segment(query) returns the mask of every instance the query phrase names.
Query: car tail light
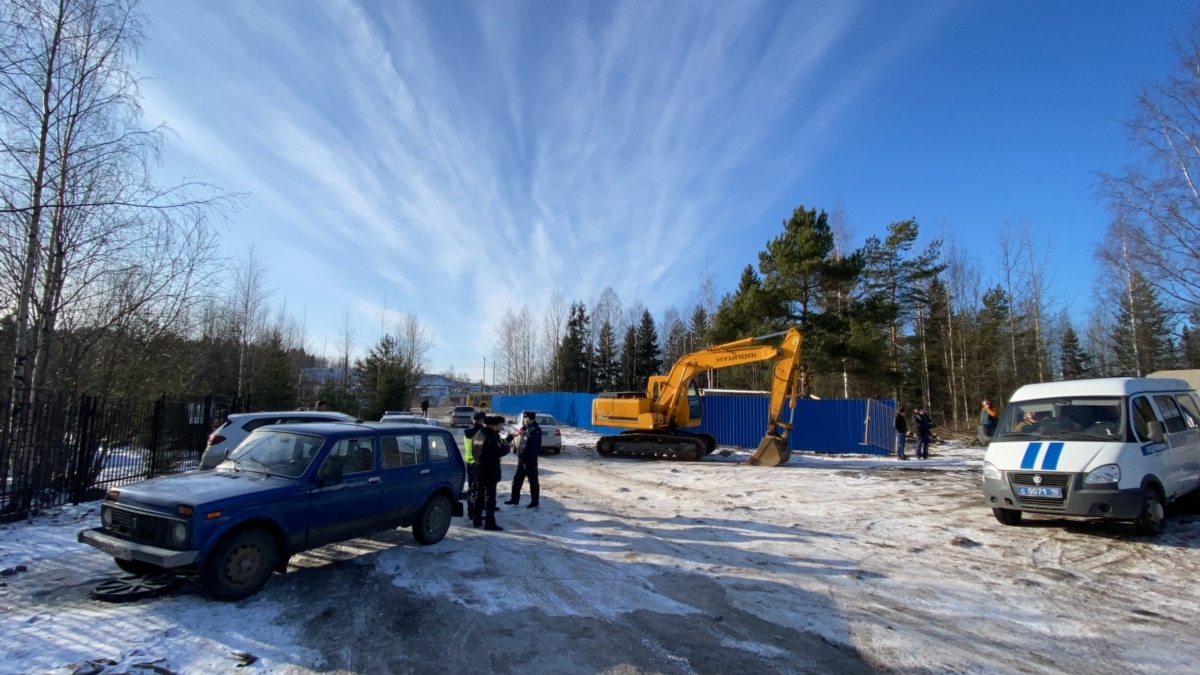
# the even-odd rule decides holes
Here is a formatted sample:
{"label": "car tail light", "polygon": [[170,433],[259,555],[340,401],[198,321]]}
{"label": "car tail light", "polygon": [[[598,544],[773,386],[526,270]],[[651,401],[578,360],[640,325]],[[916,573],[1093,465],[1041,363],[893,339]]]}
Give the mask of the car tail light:
{"label": "car tail light", "polygon": [[557,436],[561,436],[561,430],[557,429],[555,429],[554,436],[559,437]]}
{"label": "car tail light", "polygon": [[215,432],[209,435],[208,442],[210,446],[218,444],[224,442],[227,438]]}

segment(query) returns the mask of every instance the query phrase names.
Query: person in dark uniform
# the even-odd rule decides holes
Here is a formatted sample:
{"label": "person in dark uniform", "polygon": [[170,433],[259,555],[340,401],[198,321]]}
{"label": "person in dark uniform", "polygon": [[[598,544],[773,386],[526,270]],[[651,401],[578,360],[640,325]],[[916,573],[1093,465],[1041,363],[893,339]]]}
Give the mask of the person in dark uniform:
{"label": "person in dark uniform", "polygon": [[929,448],[932,437],[932,428],[933,424],[929,415],[925,410],[923,406],[918,405],[913,416],[913,418],[917,439],[916,443],[915,454],[917,459],[929,459]]}
{"label": "person in dark uniform", "polygon": [[531,496],[531,502],[527,508],[537,508],[539,504],[540,489],[538,473],[538,460],[542,445],[542,430],[536,420],[536,412],[527,410],[523,414],[523,425],[520,433],[521,438],[517,469],[512,485],[511,499],[504,503],[514,505],[518,504],[524,480],[528,476]]}
{"label": "person in dark uniform", "polygon": [[426,417],[428,416],[429,403],[428,399],[423,399],[420,405],[422,411],[422,415]]}
{"label": "person in dark uniform", "polygon": [[476,433],[473,442],[473,451],[476,457],[476,472],[478,487],[475,497],[473,524],[486,530],[499,531],[503,530],[495,520],[497,485],[501,478],[501,458],[509,452],[508,441],[500,436],[500,431],[505,419],[499,416],[487,416],[484,420],[484,427]]}
{"label": "person in dark uniform", "polygon": [[903,406],[898,406],[894,421],[894,426],[896,434],[895,441],[897,457],[898,460],[908,460],[905,454],[906,442],[906,438],[908,429]]}
{"label": "person in dark uniform", "polygon": [[475,517],[476,496],[478,489],[478,484],[476,462],[476,457],[474,453],[474,442],[477,437],[481,443],[483,438],[477,434],[484,428],[484,421],[486,413],[479,411],[474,414],[473,419],[474,425],[464,432],[464,458],[467,468],[467,477],[468,485],[467,502],[468,516],[474,523]]}

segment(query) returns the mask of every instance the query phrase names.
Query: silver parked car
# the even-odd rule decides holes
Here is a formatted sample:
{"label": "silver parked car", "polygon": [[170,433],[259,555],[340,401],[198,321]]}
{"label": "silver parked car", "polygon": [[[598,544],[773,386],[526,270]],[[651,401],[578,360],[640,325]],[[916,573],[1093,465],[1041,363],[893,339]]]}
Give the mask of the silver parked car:
{"label": "silver parked car", "polygon": [[[562,449],[562,433],[555,418],[548,413],[538,412],[535,416],[536,421],[542,430],[542,454],[560,454]],[[519,449],[520,436],[515,442]],[[517,418],[518,423],[521,418]]]}
{"label": "silver parked car", "polygon": [[210,435],[200,463],[200,469],[213,469],[225,459],[227,451],[236,447],[253,431],[261,427],[274,424],[321,422],[337,421],[354,423],[355,417],[341,413],[329,411],[277,411],[273,412],[241,413],[229,415],[221,426]]}
{"label": "silver parked car", "polygon": [[466,405],[454,406],[451,417],[451,427],[471,427],[473,424],[473,417],[475,410],[473,406]]}
{"label": "silver parked car", "polygon": [[440,426],[436,420],[424,416],[420,414],[402,413],[387,413],[382,416],[380,421],[386,423],[392,423],[413,424],[435,426]]}

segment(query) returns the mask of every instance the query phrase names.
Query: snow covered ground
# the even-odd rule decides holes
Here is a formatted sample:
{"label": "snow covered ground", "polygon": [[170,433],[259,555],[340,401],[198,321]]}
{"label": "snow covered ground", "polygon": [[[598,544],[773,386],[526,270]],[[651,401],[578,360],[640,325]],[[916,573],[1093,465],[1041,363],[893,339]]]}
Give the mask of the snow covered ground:
{"label": "snow covered ground", "polygon": [[997,524],[979,495],[980,448],[935,446],[933,460],[900,462],[885,458],[797,455],[778,469],[740,466],[750,451],[725,447],[699,464],[599,458],[593,448],[596,435],[564,427],[564,453],[542,458],[542,508],[504,507],[497,517],[505,532],[478,531],[459,520],[442,543],[421,548],[407,531],[388,532],[295,556],[287,575],[276,575],[259,594],[233,604],[207,600],[190,584],[167,597],[110,605],[87,598],[89,589],[119,571],[100,551],[75,543],[75,533],[99,520],[96,503],[48,511],[26,523],[0,525],[0,673],[192,673],[425,672],[438,671],[623,673],[838,672],[1194,672],[1200,657],[1200,515],[1178,511],[1158,539],[1141,538],[1126,525],[1034,518],[1017,528]]}

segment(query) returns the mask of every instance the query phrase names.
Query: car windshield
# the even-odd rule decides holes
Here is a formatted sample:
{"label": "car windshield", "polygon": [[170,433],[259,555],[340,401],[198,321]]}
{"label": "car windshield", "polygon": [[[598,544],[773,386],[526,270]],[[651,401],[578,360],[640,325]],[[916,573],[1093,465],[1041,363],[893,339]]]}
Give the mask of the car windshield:
{"label": "car windshield", "polygon": [[994,440],[1112,440],[1125,437],[1125,416],[1121,397],[1076,397],[1074,398],[1029,400],[1010,403],[1002,413]]}
{"label": "car windshield", "polygon": [[262,473],[267,475],[297,478],[304,474],[324,442],[322,437],[313,435],[261,429],[253,432],[236,448],[230,453],[228,458],[220,464],[218,468]]}

